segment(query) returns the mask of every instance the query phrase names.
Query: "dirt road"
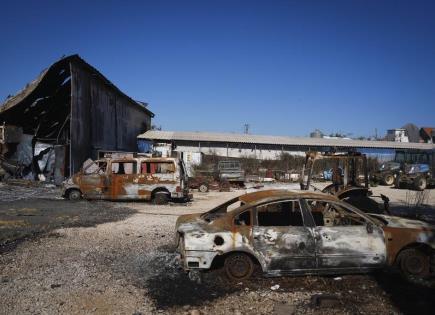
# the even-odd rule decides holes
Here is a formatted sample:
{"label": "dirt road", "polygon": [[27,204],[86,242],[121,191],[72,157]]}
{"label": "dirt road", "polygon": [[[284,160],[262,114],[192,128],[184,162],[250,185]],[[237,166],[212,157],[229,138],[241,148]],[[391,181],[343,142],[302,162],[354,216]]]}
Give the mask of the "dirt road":
{"label": "dirt road", "polygon": [[[3,221],[19,218],[25,222],[17,225],[17,230],[26,232],[25,226],[38,226],[34,231],[44,231],[39,237],[27,239],[0,254],[0,314],[157,314],[214,314],[354,314],[431,313],[435,306],[435,291],[406,284],[396,274],[381,272],[374,275],[360,275],[333,277],[305,277],[267,278],[257,275],[251,280],[230,285],[221,271],[205,273],[201,284],[190,281],[178,266],[173,242],[175,220],[181,214],[204,211],[221,202],[246,191],[195,193],[195,200],[187,205],[177,204],[165,206],[155,206],[148,203],[136,203],[86,202],[70,203],[59,199],[56,191],[48,189],[27,196],[21,191],[13,201],[13,188],[7,196],[9,200],[0,202],[0,215]],[[321,293],[332,294],[339,299],[328,306],[314,307],[310,304],[312,296]],[[374,187],[375,194],[388,192],[393,203],[406,203],[406,192],[383,187]],[[5,239],[11,237],[10,230],[0,224],[0,234]],[[428,198],[431,205],[435,207],[434,192]]]}

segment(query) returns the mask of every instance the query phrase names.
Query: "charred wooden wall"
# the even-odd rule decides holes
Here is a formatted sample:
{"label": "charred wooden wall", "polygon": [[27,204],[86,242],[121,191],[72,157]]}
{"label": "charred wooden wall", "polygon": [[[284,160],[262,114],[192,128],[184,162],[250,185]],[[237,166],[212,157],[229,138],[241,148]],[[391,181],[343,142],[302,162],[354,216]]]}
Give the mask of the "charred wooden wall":
{"label": "charred wooden wall", "polygon": [[70,125],[71,143],[71,166],[71,174],[78,171],[84,161],[88,158],[97,158],[97,150],[123,151],[137,151],[136,136],[151,128],[151,115],[145,108],[120,93],[107,83],[96,76],[80,63],[71,62],[71,121]]}

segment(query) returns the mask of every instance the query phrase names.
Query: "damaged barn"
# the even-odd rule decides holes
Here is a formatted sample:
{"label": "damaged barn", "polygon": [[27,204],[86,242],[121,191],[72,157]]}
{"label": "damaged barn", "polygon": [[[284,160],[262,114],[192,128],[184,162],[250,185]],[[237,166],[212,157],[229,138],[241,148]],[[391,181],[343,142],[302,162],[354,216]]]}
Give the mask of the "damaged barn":
{"label": "damaged barn", "polygon": [[133,100],[122,92],[98,71],[77,55],[73,55],[61,59],[42,72],[39,76],[15,96],[8,97],[0,109],[0,161],[3,175],[29,179],[54,180],[57,185],[65,178],[78,171],[85,160],[89,158],[97,159],[101,151],[137,151],[136,136],[150,129],[153,113],[146,108],[146,104]]}

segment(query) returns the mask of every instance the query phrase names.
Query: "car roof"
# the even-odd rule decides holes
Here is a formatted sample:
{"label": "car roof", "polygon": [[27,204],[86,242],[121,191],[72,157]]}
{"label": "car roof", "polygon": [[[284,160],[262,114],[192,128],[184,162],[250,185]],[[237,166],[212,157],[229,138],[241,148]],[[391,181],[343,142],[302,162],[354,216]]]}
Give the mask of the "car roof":
{"label": "car roof", "polygon": [[293,198],[297,199],[301,198],[314,199],[318,199],[334,201],[338,201],[338,198],[332,195],[323,193],[308,191],[296,190],[275,189],[271,190],[263,190],[242,195],[238,199],[246,204],[253,204],[260,203],[265,200],[269,201],[286,199],[289,198]]}

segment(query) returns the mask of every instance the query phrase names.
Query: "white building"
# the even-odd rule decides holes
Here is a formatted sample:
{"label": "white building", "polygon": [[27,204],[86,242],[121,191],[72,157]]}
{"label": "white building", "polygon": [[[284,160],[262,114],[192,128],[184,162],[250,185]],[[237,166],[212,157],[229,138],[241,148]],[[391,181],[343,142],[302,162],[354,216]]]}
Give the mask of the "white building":
{"label": "white building", "polygon": [[409,140],[406,129],[400,128],[395,128],[397,129],[393,129],[387,130],[386,140],[389,141],[401,142],[405,142],[408,143],[409,141]]}

